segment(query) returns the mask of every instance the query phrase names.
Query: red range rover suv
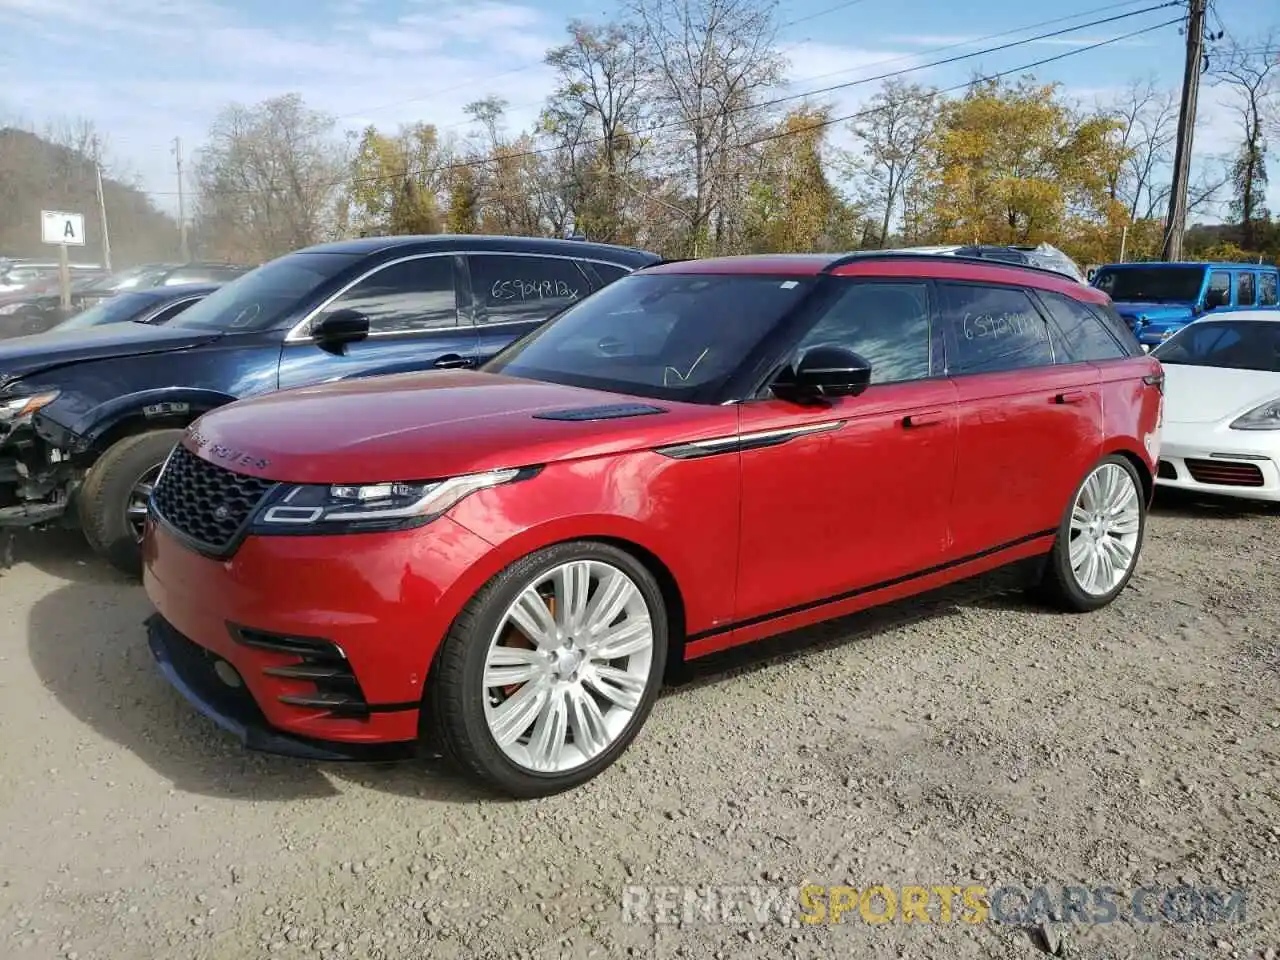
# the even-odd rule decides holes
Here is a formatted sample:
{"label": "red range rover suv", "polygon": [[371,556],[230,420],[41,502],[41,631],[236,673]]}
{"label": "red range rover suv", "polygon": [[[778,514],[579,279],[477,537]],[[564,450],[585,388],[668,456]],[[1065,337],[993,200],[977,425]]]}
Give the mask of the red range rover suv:
{"label": "red range rover suv", "polygon": [[1085,612],[1107,605],[1127,584],[1139,556],[1159,443],[1164,387],[1160,364],[1144,354],[1102,293],[1046,270],[919,254],[746,256],[660,264],[614,282],[515,343],[480,371],[442,371],[330,383],[236,403],[204,415],[174,450],[153,490],[144,548],[146,589],[157,610],[147,632],[162,671],[198,708],[255,748],[319,758],[363,756],[373,743],[406,747],[424,737],[492,788],[520,797],[554,793],[592,778],[615,760],[642,727],[668,665],[1023,562],[1062,608]]}

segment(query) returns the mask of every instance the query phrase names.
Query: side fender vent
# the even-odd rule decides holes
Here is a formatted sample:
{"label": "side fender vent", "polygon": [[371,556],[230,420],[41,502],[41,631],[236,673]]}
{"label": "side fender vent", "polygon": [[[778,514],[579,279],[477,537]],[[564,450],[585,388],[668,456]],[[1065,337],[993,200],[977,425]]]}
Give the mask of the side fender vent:
{"label": "side fender vent", "polygon": [[536,419],[563,421],[591,421],[615,419],[660,414],[667,412],[664,408],[642,404],[621,404],[543,412],[532,415]]}

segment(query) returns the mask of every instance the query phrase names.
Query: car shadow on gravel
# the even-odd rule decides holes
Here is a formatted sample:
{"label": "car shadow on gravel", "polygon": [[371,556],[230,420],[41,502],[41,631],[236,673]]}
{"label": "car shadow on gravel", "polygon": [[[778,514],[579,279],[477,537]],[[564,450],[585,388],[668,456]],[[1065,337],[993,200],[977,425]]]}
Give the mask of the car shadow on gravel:
{"label": "car shadow on gravel", "polygon": [[[339,796],[342,781],[389,793],[438,802],[466,802],[482,795],[431,759],[383,763],[318,763],[251,752],[192,708],[159,674],[146,642],[143,623],[153,610],[140,585],[93,558],[83,540],[58,543],[51,539],[25,543],[29,535],[19,535],[15,558],[66,581],[32,603],[27,620],[28,655],[39,680],[62,708],[101,737],[131,753],[179,791],[223,799],[254,801],[288,801]],[[0,584],[15,578],[0,567]]]}
{"label": "car shadow on gravel", "polygon": [[58,579],[74,582],[81,581],[95,582],[113,574],[106,562],[94,554],[80,532],[74,529],[58,527],[41,530],[0,530],[0,578],[6,569],[20,563],[25,563]]}

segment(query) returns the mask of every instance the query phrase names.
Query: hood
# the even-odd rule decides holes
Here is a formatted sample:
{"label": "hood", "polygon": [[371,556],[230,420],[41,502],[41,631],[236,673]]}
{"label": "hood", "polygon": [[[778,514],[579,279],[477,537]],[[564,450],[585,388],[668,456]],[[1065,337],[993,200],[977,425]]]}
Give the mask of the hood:
{"label": "hood", "polygon": [[1114,302],[1114,307],[1119,314],[1129,320],[1133,320],[1140,315],[1145,316],[1148,324],[1172,321],[1185,321],[1195,316],[1190,304],[1152,302]]}
{"label": "hood", "polygon": [[1166,423],[1212,423],[1231,420],[1261,404],[1280,397],[1280,373],[1174,364],[1164,364],[1163,369],[1166,377],[1164,418]]}
{"label": "hood", "polygon": [[202,331],[132,323],[118,323],[63,331],[52,331],[0,341],[0,388],[17,379],[58,367],[81,362],[183,350],[217,338],[221,334],[215,331]]}
{"label": "hood", "polygon": [[[702,439],[734,428],[738,412],[731,406],[675,403],[471,371],[437,371],[331,383],[263,396],[219,408],[201,417],[184,443],[211,461],[268,479],[301,483],[368,483],[435,479],[498,468],[530,466],[568,459],[601,456],[683,440]],[[536,416],[604,407],[646,408],[656,412],[625,416],[597,414],[598,419]]]}

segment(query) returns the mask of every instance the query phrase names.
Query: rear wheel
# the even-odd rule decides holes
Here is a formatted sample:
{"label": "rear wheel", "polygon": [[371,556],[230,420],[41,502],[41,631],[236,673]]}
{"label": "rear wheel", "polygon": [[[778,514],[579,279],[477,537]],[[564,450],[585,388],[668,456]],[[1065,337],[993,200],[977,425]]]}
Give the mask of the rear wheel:
{"label": "rear wheel", "polygon": [[639,732],[660,690],[668,644],[667,614],[659,586],[647,569],[627,552],[603,543],[580,542],[557,545],[532,554],[504,570],[480,591],[458,617],[440,649],[428,685],[426,709],[435,734],[449,756],[468,773],[501,792],[522,798],[554,794],[588,781],[613,763]]}
{"label": "rear wheel", "polygon": [[1043,587],[1050,600],[1067,611],[1086,612],[1106,606],[1124,589],[1135,570],[1145,531],[1146,507],[1141,480],[1134,465],[1124,456],[1114,455],[1103,459],[1088,474],[1077,489],[1062,521],[1054,548],[1050,556]]}
{"label": "rear wheel", "polygon": [[108,448],[89,471],[80,490],[78,501],[80,524],[93,550],[122,572],[135,577],[141,574],[141,539],[151,490],[164,462],[185,431],[181,429],[163,429],[126,437]]}

